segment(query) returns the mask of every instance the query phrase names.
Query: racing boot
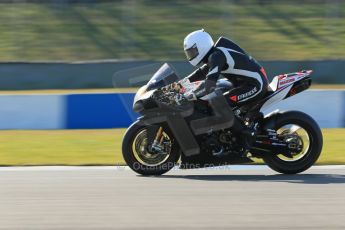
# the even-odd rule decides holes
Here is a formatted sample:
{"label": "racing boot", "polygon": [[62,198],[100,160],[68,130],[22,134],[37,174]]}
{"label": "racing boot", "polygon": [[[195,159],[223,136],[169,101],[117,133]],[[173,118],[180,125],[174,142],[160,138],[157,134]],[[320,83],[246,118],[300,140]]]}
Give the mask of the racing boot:
{"label": "racing boot", "polygon": [[239,142],[243,145],[244,153],[245,154],[249,151],[255,142],[256,138],[256,133],[254,128],[250,128],[244,125],[237,119],[235,119],[234,126],[233,124],[232,130],[237,136],[241,137],[241,142]]}

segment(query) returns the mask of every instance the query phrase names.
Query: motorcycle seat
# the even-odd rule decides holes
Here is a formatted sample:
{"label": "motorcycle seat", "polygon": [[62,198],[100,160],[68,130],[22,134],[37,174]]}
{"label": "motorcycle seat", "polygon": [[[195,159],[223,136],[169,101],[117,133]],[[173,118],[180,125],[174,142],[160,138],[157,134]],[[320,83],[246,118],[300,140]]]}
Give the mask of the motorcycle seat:
{"label": "motorcycle seat", "polygon": [[267,97],[271,95],[275,92],[270,86],[270,84],[267,88],[267,90],[265,94],[264,93],[264,97]]}

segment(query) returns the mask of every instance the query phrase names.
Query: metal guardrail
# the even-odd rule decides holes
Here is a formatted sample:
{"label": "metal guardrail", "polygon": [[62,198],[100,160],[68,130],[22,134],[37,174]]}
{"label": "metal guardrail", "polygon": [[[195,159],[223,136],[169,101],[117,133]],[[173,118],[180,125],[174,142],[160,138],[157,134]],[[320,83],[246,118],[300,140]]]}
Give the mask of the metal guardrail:
{"label": "metal guardrail", "polygon": [[[112,84],[114,74],[124,70],[155,64],[159,65],[159,61],[129,61],[106,60],[102,61],[82,62],[74,62],[70,63],[62,62],[12,62],[0,63],[0,90],[18,90],[41,89],[72,89],[95,88],[113,88],[113,82]],[[320,61],[263,61],[261,63],[265,68],[268,75],[272,78],[276,75],[283,73],[293,72],[304,69],[313,69],[314,71],[312,78],[315,83],[341,84],[345,84],[345,79],[342,74],[345,73],[345,60],[324,60]],[[130,87],[143,85],[151,76],[145,76],[139,81],[132,81],[130,76],[117,75],[116,81],[118,87]],[[191,65],[185,61],[173,61],[168,63],[175,67],[181,77],[188,75],[193,69]]]}

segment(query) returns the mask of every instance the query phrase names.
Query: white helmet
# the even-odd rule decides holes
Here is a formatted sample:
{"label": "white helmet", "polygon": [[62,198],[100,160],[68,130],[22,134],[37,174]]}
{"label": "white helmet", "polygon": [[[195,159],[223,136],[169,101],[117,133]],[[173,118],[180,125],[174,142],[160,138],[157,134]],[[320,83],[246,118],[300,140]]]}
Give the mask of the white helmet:
{"label": "white helmet", "polygon": [[197,66],[202,60],[210,50],[213,47],[214,43],[212,37],[206,32],[202,29],[193,32],[187,35],[184,40],[184,50],[188,60],[193,66]]}

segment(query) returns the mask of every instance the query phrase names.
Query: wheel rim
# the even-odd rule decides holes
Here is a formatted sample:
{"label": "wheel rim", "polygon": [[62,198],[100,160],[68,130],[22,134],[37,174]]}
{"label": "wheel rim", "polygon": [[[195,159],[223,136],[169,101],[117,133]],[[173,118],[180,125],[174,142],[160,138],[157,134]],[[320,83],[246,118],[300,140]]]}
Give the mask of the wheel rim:
{"label": "wheel rim", "polygon": [[300,126],[296,124],[289,124],[283,126],[277,130],[277,133],[278,137],[283,138],[287,143],[297,145],[300,147],[300,151],[293,151],[291,152],[292,158],[285,156],[282,154],[278,154],[277,156],[280,160],[288,162],[292,162],[297,161],[301,159],[308,154],[310,147],[311,142],[310,139],[311,139],[309,134],[305,129]]}
{"label": "wheel rim", "polygon": [[164,138],[164,145],[165,147],[164,152],[159,153],[155,153],[148,151],[148,147],[150,143],[148,143],[147,133],[147,129],[142,129],[144,130],[139,131],[135,137],[133,141],[132,148],[133,154],[137,161],[146,166],[148,166],[152,167],[160,165],[166,161],[169,157],[170,156],[172,143],[170,138],[164,130],[162,134]]}

